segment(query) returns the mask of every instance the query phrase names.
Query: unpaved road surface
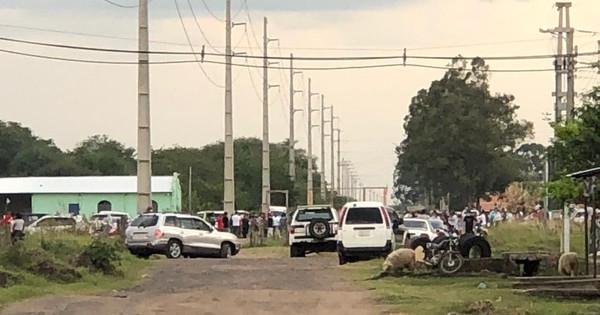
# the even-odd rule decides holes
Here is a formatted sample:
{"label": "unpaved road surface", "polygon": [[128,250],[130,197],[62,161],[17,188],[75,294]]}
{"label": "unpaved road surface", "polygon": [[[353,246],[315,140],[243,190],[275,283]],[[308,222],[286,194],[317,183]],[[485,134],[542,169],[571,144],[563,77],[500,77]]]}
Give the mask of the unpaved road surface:
{"label": "unpaved road surface", "polygon": [[33,315],[70,314],[116,315],[145,314],[180,314],[229,315],[242,314],[246,315],[279,314],[285,315],[300,314],[322,315],[381,314],[384,310],[374,305],[370,294],[344,279],[338,269],[336,256],[322,255],[303,258],[291,259],[282,255],[259,256],[246,254],[242,251],[240,255],[229,260],[215,259],[185,259],[161,261],[157,267],[152,270],[144,284],[123,292],[125,297],[116,297],[109,293],[97,296],[52,296],[34,299],[10,305],[0,312],[4,315],[25,314]]}

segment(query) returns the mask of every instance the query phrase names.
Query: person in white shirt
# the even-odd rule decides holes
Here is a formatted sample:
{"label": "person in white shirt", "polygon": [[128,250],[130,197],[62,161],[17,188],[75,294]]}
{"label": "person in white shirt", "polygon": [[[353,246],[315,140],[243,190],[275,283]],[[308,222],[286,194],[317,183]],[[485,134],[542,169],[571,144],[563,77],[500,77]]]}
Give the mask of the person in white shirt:
{"label": "person in white shirt", "polygon": [[276,215],[274,216],[273,217],[273,235],[274,239],[277,239],[279,237],[280,233],[280,229],[281,215]]}
{"label": "person in white shirt", "polygon": [[240,236],[241,228],[240,230],[241,224],[241,219],[242,219],[238,212],[236,211],[232,217],[231,216],[232,233],[239,237]]}
{"label": "person in white shirt", "polygon": [[15,217],[10,222],[11,239],[14,244],[17,240],[22,240],[24,235],[23,231],[25,222],[24,221],[21,213],[17,213]]}

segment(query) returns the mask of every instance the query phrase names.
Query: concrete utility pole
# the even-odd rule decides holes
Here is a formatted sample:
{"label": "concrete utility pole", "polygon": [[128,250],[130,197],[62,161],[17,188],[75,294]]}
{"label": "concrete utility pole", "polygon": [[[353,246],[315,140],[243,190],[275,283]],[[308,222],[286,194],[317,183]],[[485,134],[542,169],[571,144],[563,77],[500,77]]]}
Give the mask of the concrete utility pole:
{"label": "concrete utility pole", "polygon": [[149,79],[149,53],[148,8],[148,0],[139,0],[139,6],[138,29],[138,49],[140,52],[138,56],[138,123],[137,146],[137,210],[139,214],[145,212],[147,208],[152,206],[151,185],[151,138],[150,101],[149,96],[150,92]]}
{"label": "concrete utility pole", "polygon": [[320,146],[321,152],[321,189],[320,187],[321,198],[325,201],[327,196],[326,195],[327,191],[325,163],[326,159],[325,158],[325,137],[329,136],[325,133],[325,124],[329,121],[325,119],[325,110],[332,108],[324,106],[324,95],[321,95],[321,112],[320,110],[321,122],[320,126],[321,128],[321,142]]}
{"label": "concrete utility pole", "polygon": [[294,90],[294,75],[302,72],[295,72],[293,66],[293,54],[290,54],[290,92],[289,125],[289,176],[291,181],[295,182],[296,175],[295,168],[295,117],[295,113],[303,111],[300,109],[296,109],[294,99],[295,93],[302,92],[301,90]]}
{"label": "concrete utility pole", "polygon": [[263,54],[264,52],[263,61],[263,132],[262,155],[262,209],[264,214],[268,215],[270,208],[270,196],[269,191],[271,190],[270,183],[270,153],[269,130],[269,98],[268,92],[271,87],[278,87],[278,85],[269,85],[268,78],[268,69],[269,65],[268,58],[268,43],[272,41],[276,41],[276,39],[268,39],[267,26],[268,22],[266,16],[264,18]]}
{"label": "concrete utility pole", "polygon": [[311,86],[311,80],[309,77],[308,82],[308,129],[307,160],[308,165],[307,166],[307,205],[312,205],[314,200],[313,195],[313,164],[312,141],[312,131],[313,127],[312,120],[312,113],[317,110],[312,110],[312,96],[319,94],[317,93],[312,93]]}
{"label": "concrete utility pole", "polygon": [[233,55],[231,45],[231,32],[233,25],[231,19],[231,0],[226,0],[226,48],[225,59],[226,63],[225,72],[225,119],[224,124],[225,128],[224,149],[224,189],[223,208],[229,215],[233,214],[235,210],[235,193],[234,170],[234,143],[233,136],[232,105],[232,57]]}
{"label": "concrete utility pole", "polygon": [[337,131],[337,141],[336,139],[337,145],[337,188],[339,192],[340,195],[344,195],[341,183],[341,131],[339,128],[335,128],[334,131]]}
{"label": "concrete utility pole", "polygon": [[336,193],[335,178],[335,140],[334,133],[335,131],[334,122],[338,117],[334,117],[334,111],[333,106],[331,106],[330,127],[330,166],[331,198],[331,205],[334,201],[334,197],[338,194]]}
{"label": "concrete utility pole", "polygon": [[[569,9],[571,6],[571,2],[557,2],[556,5],[559,15],[558,25],[557,28],[545,30],[541,28],[539,32],[557,34],[557,51],[554,63],[555,69],[555,92],[552,93],[555,98],[554,112],[555,122],[559,122],[563,120],[563,116],[562,112],[566,111],[565,117],[568,122],[573,118],[575,91],[574,90],[574,77],[575,63],[573,43],[573,39],[574,29],[570,27],[570,14]],[[566,34],[567,56],[563,56],[563,34]],[[566,82],[567,92],[564,91],[564,82]],[[563,24],[563,19],[566,15],[566,25]]]}

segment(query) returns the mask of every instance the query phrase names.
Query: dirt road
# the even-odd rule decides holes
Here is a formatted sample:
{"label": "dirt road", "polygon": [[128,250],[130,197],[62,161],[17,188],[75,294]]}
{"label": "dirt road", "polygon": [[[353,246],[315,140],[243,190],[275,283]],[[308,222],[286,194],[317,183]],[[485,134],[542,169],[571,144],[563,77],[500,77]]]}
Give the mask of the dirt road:
{"label": "dirt road", "polygon": [[116,297],[110,293],[99,296],[58,296],[38,298],[10,305],[0,313],[7,315],[22,314],[39,315],[62,314],[92,314],[96,315],[111,314],[185,314],[226,315],[243,314],[247,315],[278,314],[344,315],[353,314],[380,314],[383,310],[373,305],[369,293],[344,280],[336,266],[337,260],[333,255],[324,255],[293,259],[280,255],[261,256],[246,254],[242,251],[240,255],[229,260],[213,259],[184,259],[163,261],[149,274],[148,279],[143,285],[123,292],[125,297]]}

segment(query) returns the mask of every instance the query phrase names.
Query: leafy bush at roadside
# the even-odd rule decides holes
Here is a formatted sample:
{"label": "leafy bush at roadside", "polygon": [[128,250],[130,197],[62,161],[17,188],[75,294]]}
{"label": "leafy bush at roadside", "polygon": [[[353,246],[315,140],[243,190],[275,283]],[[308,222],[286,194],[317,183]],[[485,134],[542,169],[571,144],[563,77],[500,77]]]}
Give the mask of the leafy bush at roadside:
{"label": "leafy bush at roadside", "polygon": [[11,245],[0,248],[0,264],[4,269],[18,273],[27,273],[43,277],[50,281],[62,283],[71,283],[82,279],[82,273],[89,272],[94,273],[98,272],[109,275],[121,275],[118,269],[122,256],[125,252],[122,243],[122,239],[104,238],[94,238],[67,233],[41,233],[27,236],[24,240]]}

